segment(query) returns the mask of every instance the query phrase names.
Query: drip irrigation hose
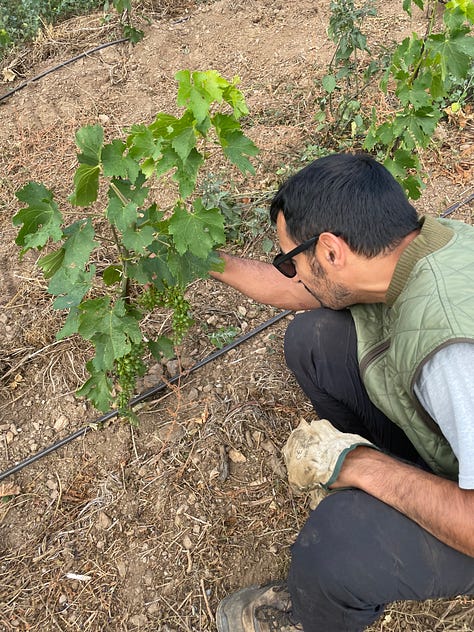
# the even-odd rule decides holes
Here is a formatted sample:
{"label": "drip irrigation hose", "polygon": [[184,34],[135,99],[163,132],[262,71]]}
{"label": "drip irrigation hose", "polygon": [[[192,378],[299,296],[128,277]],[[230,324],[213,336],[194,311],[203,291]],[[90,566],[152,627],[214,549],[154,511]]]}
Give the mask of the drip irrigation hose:
{"label": "drip irrigation hose", "polygon": [[[161,382],[133,398],[130,402],[131,407],[141,403],[153,395],[163,390],[169,385],[178,381],[233,349],[275,323],[293,312],[290,310],[284,310],[245,334],[237,338],[232,342],[220,349],[212,353],[202,360],[193,365],[191,368],[176,375],[166,382]],[[63,446],[84,435],[89,431],[115,417],[119,414],[118,410],[111,410],[99,418],[41,451],[18,463],[9,469],[0,473],[0,481],[28,466]]]}
{"label": "drip irrigation hose", "polygon": [[129,41],[129,38],[123,38],[105,43],[93,48],[78,55],[61,63],[22,83],[8,92],[0,96],[0,102],[16,93],[27,86],[31,83],[37,81],[45,76],[58,70],[65,66],[91,54],[107,47]]}
{"label": "drip irrigation hose", "polygon": [[443,218],[451,214],[455,211],[460,207],[474,200],[474,193],[473,193],[465,199],[460,202],[454,204],[444,211],[441,215],[442,219]]}

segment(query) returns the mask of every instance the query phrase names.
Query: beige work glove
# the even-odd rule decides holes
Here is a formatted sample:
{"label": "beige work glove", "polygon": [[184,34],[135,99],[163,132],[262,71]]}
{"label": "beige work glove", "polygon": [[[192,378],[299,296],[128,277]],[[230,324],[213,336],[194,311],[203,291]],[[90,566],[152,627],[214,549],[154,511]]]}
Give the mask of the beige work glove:
{"label": "beige work glove", "polygon": [[319,486],[327,490],[337,479],[345,458],[349,452],[359,446],[366,446],[378,449],[372,443],[359,435],[341,432],[334,428],[328,420],[313,420],[309,425],[305,420],[301,420],[299,426],[292,431],[283,449],[283,453],[287,468],[289,483],[295,493],[302,493],[309,492]]}

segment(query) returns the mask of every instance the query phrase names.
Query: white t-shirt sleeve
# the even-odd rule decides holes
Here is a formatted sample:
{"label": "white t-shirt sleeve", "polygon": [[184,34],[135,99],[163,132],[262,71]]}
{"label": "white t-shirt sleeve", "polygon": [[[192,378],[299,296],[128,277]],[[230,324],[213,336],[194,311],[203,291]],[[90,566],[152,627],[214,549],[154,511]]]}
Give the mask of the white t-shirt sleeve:
{"label": "white t-shirt sleeve", "polygon": [[459,462],[459,487],[467,489],[474,489],[474,343],[453,343],[437,352],[424,366],[414,388],[415,393],[423,407],[437,423],[453,450]]}

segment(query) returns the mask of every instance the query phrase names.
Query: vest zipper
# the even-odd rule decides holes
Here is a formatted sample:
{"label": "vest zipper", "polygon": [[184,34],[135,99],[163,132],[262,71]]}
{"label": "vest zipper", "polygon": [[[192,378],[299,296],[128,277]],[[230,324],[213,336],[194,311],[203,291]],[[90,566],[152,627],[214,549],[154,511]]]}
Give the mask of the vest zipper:
{"label": "vest zipper", "polygon": [[389,348],[391,343],[391,339],[387,339],[389,340],[384,341],[375,347],[366,354],[361,360],[359,364],[359,367],[361,378],[363,378],[366,371],[371,363],[373,362]]}

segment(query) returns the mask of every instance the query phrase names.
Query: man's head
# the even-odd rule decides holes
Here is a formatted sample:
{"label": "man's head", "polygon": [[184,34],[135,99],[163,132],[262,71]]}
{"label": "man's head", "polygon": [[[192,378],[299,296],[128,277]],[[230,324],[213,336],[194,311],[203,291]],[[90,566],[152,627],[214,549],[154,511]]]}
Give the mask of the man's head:
{"label": "man's head", "polygon": [[383,301],[399,252],[419,227],[416,210],[409,204],[400,186],[384,167],[367,155],[334,154],[316,161],[287,180],[278,191],[271,204],[270,212],[272,220],[276,223],[282,254],[275,258],[274,264],[282,273],[300,283],[324,306],[340,309],[359,302],[378,302]]}
{"label": "man's head", "polygon": [[407,199],[402,189],[386,168],[367,155],[334,154],[315,161],[288,179],[280,188],[271,203],[270,216],[274,223],[281,211],[285,219],[288,236],[298,244],[324,232],[328,232],[341,236],[353,252],[370,258],[396,247],[405,236],[418,228],[417,212]]}

